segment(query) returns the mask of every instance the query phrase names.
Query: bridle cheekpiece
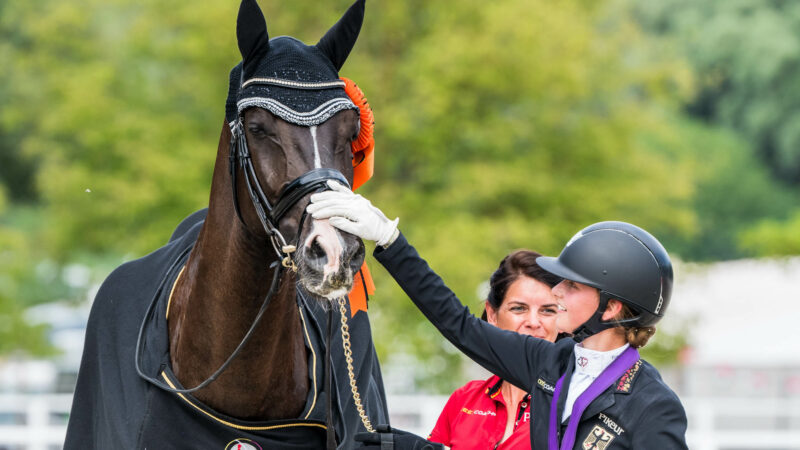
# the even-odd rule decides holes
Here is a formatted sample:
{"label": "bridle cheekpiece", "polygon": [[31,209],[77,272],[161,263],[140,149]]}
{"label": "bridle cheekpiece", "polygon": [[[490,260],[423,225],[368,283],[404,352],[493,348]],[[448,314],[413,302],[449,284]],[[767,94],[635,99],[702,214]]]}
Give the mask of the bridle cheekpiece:
{"label": "bridle cheekpiece", "polygon": [[289,183],[279,194],[277,202],[273,205],[263,190],[257,176],[247,144],[241,117],[230,124],[232,132],[229,161],[233,201],[237,215],[242,224],[246,226],[239,204],[237,190],[237,168],[241,168],[244,175],[244,182],[261,225],[269,237],[273,249],[284,267],[297,271],[297,267],[291,256],[296,251],[303,223],[306,215],[304,210],[295,238],[295,243],[291,245],[279,230],[279,222],[289,210],[302,198],[308,194],[329,189],[327,181],[332,180],[349,187],[351,186],[343,174],[335,169],[325,168],[312,169]]}

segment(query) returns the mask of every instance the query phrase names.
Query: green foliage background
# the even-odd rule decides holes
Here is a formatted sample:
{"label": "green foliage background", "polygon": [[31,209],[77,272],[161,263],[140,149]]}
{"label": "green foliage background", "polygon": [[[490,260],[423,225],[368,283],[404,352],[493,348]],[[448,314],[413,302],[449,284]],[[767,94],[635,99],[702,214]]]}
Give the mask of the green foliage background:
{"label": "green foliage background", "polygon": [[[341,74],[359,82],[376,114],[376,174],[361,192],[391,216],[399,216],[401,229],[473,311],[482,308],[478,288],[509,250],[524,247],[555,255],[574,232],[592,222],[611,219],[634,222],[654,232],[680,259],[709,261],[750,256],[800,254],[800,206],[797,183],[800,52],[796,51],[800,10],[790,2],[585,1],[516,0],[443,2],[370,0],[362,34]],[[191,2],[140,0],[31,0],[0,3],[0,58],[7,63],[0,72],[0,289],[0,354],[16,351],[47,352],[41,330],[28,327],[20,317],[25,306],[57,299],[80,300],[85,292],[70,287],[57,272],[76,262],[92,266],[97,282],[119,261],[145,254],[163,244],[181,218],[206,205],[216,147],[223,120],[228,70],[239,61],[235,38],[236,1]],[[461,383],[462,358],[421,316],[387,275],[372,261],[378,292],[371,304],[376,343],[385,363],[402,354],[414,355],[420,369],[415,373],[417,387],[445,391]],[[290,34],[308,43],[316,42],[350,4],[349,0],[276,2],[261,1],[271,36]],[[648,357],[664,364],[673,362],[683,337],[665,335]],[[759,31],[735,24],[749,19]]]}

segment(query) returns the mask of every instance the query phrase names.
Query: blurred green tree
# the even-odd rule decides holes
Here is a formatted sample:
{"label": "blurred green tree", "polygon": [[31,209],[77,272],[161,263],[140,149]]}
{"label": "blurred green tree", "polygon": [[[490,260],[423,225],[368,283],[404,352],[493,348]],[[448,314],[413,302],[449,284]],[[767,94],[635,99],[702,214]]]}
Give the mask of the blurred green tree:
{"label": "blurred green tree", "polygon": [[[4,185],[11,202],[24,201],[33,201],[35,197],[34,179],[35,165],[32,159],[22,154],[20,147],[21,136],[27,128],[30,121],[18,116],[12,108],[0,108],[0,185]],[[15,61],[15,56],[23,44],[20,39],[20,34],[21,25],[13,20],[17,16],[14,5],[9,2],[3,2],[0,6],[0,61]],[[22,99],[15,97],[15,70],[7,70],[0,71],[0,105],[10,105]]]}
{"label": "blurred green tree", "polygon": [[4,188],[0,184],[0,357],[10,354],[22,354],[44,356],[51,355],[53,350],[46,338],[47,327],[43,325],[30,325],[24,317],[24,308],[29,304],[25,300],[42,293],[41,290],[30,291],[30,287],[36,287],[35,274],[31,269],[31,253],[32,247],[26,234],[8,225],[6,194]]}
{"label": "blurred green tree", "polygon": [[800,95],[796,89],[800,84],[800,2],[784,0],[768,0],[756,2],[744,0],[715,0],[700,2],[688,0],[652,0],[635,2],[635,7],[646,30],[667,35],[685,52],[698,74],[698,93],[688,105],[689,111],[695,116],[736,129],[751,142],[775,174],[795,184],[800,183]]}
{"label": "blurred green tree", "polygon": [[800,211],[796,211],[791,217],[784,221],[767,219],[761,221],[752,227],[740,233],[740,240],[743,247],[750,250],[755,254],[759,256],[783,256],[796,255],[800,254]]}
{"label": "blurred green tree", "polygon": [[24,27],[14,66],[19,101],[12,104],[17,116],[33,118],[30,132],[22,138],[22,151],[38,160],[37,186],[48,207],[47,220],[54,225],[46,230],[46,241],[55,258],[64,261],[72,251],[143,253],[164,242],[180,217],[205,204],[216,135],[222,125],[221,106],[224,101],[226,72],[236,48],[228,25],[217,18],[235,16],[236,5],[224,1],[202,7],[175,2],[84,1],[78,4],[41,0],[16,6]]}
{"label": "blurred green tree", "polygon": [[674,254],[691,261],[714,261],[769,254],[762,249],[739,244],[741,236],[764,220],[780,221],[800,206],[800,200],[795,189],[775,181],[768,167],[754,155],[750,146],[734,133],[720,126],[714,127],[682,117],[675,117],[673,127],[678,131],[672,139],[666,139],[656,144],[663,147],[661,151],[675,153],[693,175],[695,188],[689,204],[695,211],[696,221],[689,235],[668,228],[660,232],[665,246]]}
{"label": "blurred green tree", "polygon": [[688,132],[703,141],[703,158],[711,163],[702,168],[694,204],[699,221],[695,240],[675,239],[673,244],[685,257],[697,260],[715,260],[749,256],[796,254],[800,223],[795,219],[800,209],[800,92],[797,88],[800,84],[800,3],[781,0],[754,2],[743,0],[716,0],[701,2],[681,0],[629,2],[646,31],[661,36],[687,58],[697,74],[697,88],[685,106],[691,115],[713,125],[726,127],[741,138],[735,139],[701,131],[694,124]]}

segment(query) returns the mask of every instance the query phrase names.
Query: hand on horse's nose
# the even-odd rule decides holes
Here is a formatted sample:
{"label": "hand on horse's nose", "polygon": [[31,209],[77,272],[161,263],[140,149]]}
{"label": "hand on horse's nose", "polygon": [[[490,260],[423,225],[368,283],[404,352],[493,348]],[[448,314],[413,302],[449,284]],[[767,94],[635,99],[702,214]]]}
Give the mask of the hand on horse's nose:
{"label": "hand on horse's nose", "polygon": [[371,240],[382,246],[388,246],[398,237],[399,233],[397,226],[399,219],[389,220],[382,211],[371,204],[369,200],[351,191],[346,187],[332,181],[327,181],[331,190],[313,194],[310,198],[311,202],[307,209],[314,219],[329,219],[332,226],[363,239]]}

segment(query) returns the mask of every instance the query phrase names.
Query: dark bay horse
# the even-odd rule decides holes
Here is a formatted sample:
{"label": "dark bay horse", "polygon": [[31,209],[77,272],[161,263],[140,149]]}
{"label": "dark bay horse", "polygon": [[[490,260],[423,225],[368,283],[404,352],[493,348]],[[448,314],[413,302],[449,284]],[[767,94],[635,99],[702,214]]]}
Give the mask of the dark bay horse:
{"label": "dark bay horse", "polygon": [[[327,179],[351,185],[356,164],[350,145],[360,133],[359,109],[346,94],[337,74],[355,43],[363,20],[364,0],[358,0],[318,43],[310,47],[290,37],[269,38],[265,21],[255,0],[242,0],[237,26],[237,37],[243,60],[231,73],[226,119],[219,141],[208,208],[185,219],[166,246],[141,259],[123,265],[111,274],[98,292],[87,327],[86,343],[65,448],[234,448],[321,448],[335,436],[340,448],[353,447],[352,435],[374,423],[388,423],[383,387],[366,314],[351,315],[345,300],[365,257],[362,241],[304,213],[309,194],[326,188]],[[324,371],[328,318],[335,318],[330,347],[331,372]],[[349,346],[353,356],[343,354],[342,345]]]}

